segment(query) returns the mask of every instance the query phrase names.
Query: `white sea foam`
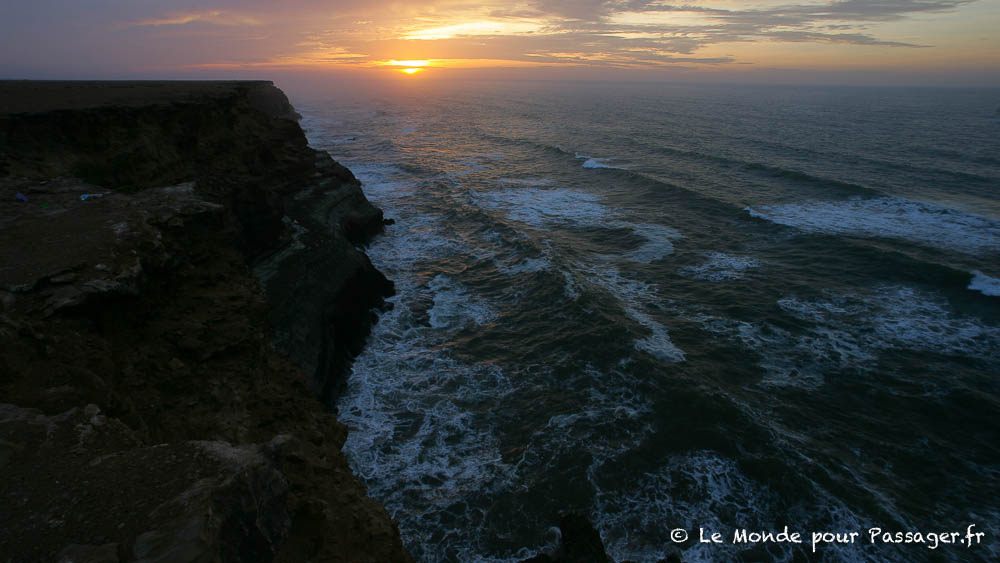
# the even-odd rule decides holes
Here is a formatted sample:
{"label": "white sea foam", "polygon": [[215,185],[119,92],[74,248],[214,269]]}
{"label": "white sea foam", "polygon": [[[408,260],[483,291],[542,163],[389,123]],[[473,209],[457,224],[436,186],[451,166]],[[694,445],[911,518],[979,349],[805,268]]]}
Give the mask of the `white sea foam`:
{"label": "white sea foam", "polygon": [[634,233],[646,239],[640,248],[625,254],[626,258],[638,262],[649,263],[663,258],[674,253],[674,247],[672,241],[682,238],[682,234],[677,230],[673,228],[656,224],[637,224],[622,222],[614,222],[611,226],[622,226],[632,229]]}
{"label": "white sea foam", "polygon": [[621,304],[626,314],[634,321],[648,330],[651,334],[635,342],[635,347],[663,361],[673,363],[685,361],[685,353],[675,345],[670,338],[668,329],[652,317],[645,309],[656,300],[654,287],[643,282],[623,277],[617,269],[606,265],[581,266],[581,270],[587,272],[590,280],[598,284],[613,295]]}
{"label": "white sea foam", "polygon": [[[697,563],[738,560],[738,552],[754,546],[733,541],[735,530],[779,533],[787,525],[790,532],[799,532],[808,550],[812,530],[866,530],[866,519],[860,517],[818,484],[810,481],[815,502],[799,515],[794,512],[789,522],[772,520],[777,498],[772,490],[743,473],[735,462],[712,451],[704,450],[673,457],[656,471],[647,473],[639,480],[630,482],[597,483],[598,493],[591,510],[591,517],[605,544],[607,552],[614,560],[655,561],[666,557],[674,543],[670,531],[680,527],[696,540],[702,527],[708,533],[723,533],[723,543],[704,543],[696,541],[682,552],[684,562]],[[900,553],[888,546],[873,552],[863,541],[852,544],[825,544],[817,547],[825,560],[851,563],[897,561]],[[795,546],[788,544],[772,544],[771,558],[791,561]],[[784,558],[778,557],[776,552],[783,552]]]}
{"label": "white sea foam", "polygon": [[589,365],[580,373],[564,383],[575,392],[586,390],[586,394],[582,396],[576,392],[573,411],[551,415],[544,427],[539,428],[533,433],[527,449],[536,473],[545,474],[551,464],[557,463],[561,455],[570,453],[583,447],[593,456],[593,468],[637,446],[653,430],[642,423],[643,417],[651,412],[651,406],[645,398],[633,391],[634,385],[630,384],[630,374],[615,370],[605,373]]}
{"label": "white sea foam", "polygon": [[563,271],[564,281],[564,294],[569,298],[574,300],[580,297],[579,286],[574,277],[569,271]]}
{"label": "white sea foam", "polygon": [[627,168],[623,166],[617,166],[611,163],[616,161],[614,159],[608,158],[590,158],[583,163],[582,167],[588,169],[608,169],[627,170]]}
{"label": "white sea foam", "polygon": [[[687,562],[718,561],[726,551],[734,551],[739,547],[731,544],[731,530],[741,527],[763,529],[771,529],[775,525],[766,519],[772,496],[766,489],[741,473],[735,463],[710,451],[700,451],[673,458],[656,472],[646,474],[637,482],[606,484],[600,487],[591,515],[606,545],[607,552],[615,560],[654,561],[667,555],[666,549],[674,545],[669,535],[671,529],[680,528],[697,531],[699,527],[730,534],[725,544],[696,544],[684,551],[683,558]],[[719,514],[739,515],[737,521]]]}
{"label": "white sea foam", "polygon": [[472,201],[483,208],[502,210],[510,219],[541,228],[555,224],[569,224],[582,226],[622,228],[629,229],[646,240],[638,249],[622,254],[628,260],[647,263],[659,260],[674,253],[673,241],[684,237],[678,230],[663,225],[643,223],[633,223],[616,218],[617,210],[604,206],[602,197],[580,190],[565,189],[521,188],[471,194]]}
{"label": "white sea foam", "polygon": [[[357,474],[364,479],[372,496],[382,501],[399,524],[402,536],[408,545],[430,545],[429,530],[451,534],[462,553],[476,554],[476,530],[457,530],[448,518],[479,503],[475,498],[505,493],[517,477],[518,469],[503,462],[498,439],[488,421],[489,413],[483,405],[495,405],[515,389],[511,382],[495,364],[469,365],[451,358],[441,334],[490,322],[497,315],[494,307],[450,276],[439,275],[424,283],[417,274],[427,261],[475,251],[445,234],[436,216],[421,211],[412,199],[414,187],[399,170],[388,167],[352,166],[376,203],[401,220],[367,250],[374,264],[396,281],[397,295],[389,300],[397,306],[383,313],[374,328],[364,352],[356,360],[345,392],[338,403],[339,419],[351,428],[344,450]],[[423,319],[407,304],[429,300],[433,303]]]}
{"label": "white sea foam", "polygon": [[757,209],[745,208],[750,215],[777,223],[815,232],[870,238],[880,237],[901,239],[935,247],[975,254],[1000,251],[1000,222],[989,218],[931,204],[894,197],[881,197],[876,199],[837,201],[814,201],[789,204],[762,206]]}
{"label": "white sea foam", "polygon": [[371,350],[358,358],[348,385],[348,391],[338,406],[340,420],[351,428],[345,449],[357,473],[367,481],[372,492],[392,510],[407,512],[409,517],[399,519],[402,527],[418,524],[411,518],[421,513],[434,512],[475,494],[504,488],[515,475],[515,470],[502,463],[497,439],[480,419],[483,415],[459,405],[459,402],[495,400],[509,392],[509,383],[497,368],[464,365],[423,347],[419,332],[407,331],[398,335],[389,327],[374,336]]}
{"label": "white sea foam", "polygon": [[[906,286],[883,286],[868,294],[837,296],[823,300],[802,300],[792,297],[779,300],[779,306],[796,316],[843,330],[845,338],[852,338],[856,346],[866,346],[873,350],[905,349],[983,358],[995,356],[1000,346],[1000,328],[985,324],[979,318],[958,316],[952,313],[946,300],[940,296]],[[853,327],[857,327],[849,337],[846,332]]]}
{"label": "white sea foam", "polygon": [[577,160],[585,160],[581,167],[588,169],[610,169],[627,170],[627,168],[621,165],[621,160],[611,157],[594,157],[578,153],[573,154]]}
{"label": "white sea foam", "polygon": [[924,350],[942,354],[985,358],[995,356],[1000,346],[1000,328],[985,324],[977,318],[953,316],[947,302],[941,297],[928,295],[908,287],[889,287],[879,293],[877,303],[869,302],[871,306],[881,308],[872,318],[872,329],[877,336],[876,345],[885,348]]}
{"label": "white sea foam", "polygon": [[[525,188],[475,194],[473,199],[480,207],[504,210],[509,218],[538,227],[543,227],[551,223],[565,223],[629,228],[648,241],[637,249],[624,255],[626,259],[642,262],[650,262],[661,259],[675,251],[672,242],[682,236],[676,229],[656,224],[636,224],[614,219],[613,211],[603,205],[600,197],[583,191],[566,189],[545,189]],[[671,342],[667,328],[643,311],[641,304],[651,302],[653,298],[647,285],[623,278],[615,268],[607,267],[580,266],[582,270],[591,274],[596,281],[620,300],[627,315],[652,333],[636,342],[636,348],[664,361],[677,362],[684,360],[684,353]],[[575,299],[579,294],[572,274],[566,273],[565,295]]]}
{"label": "white sea foam", "polygon": [[707,252],[703,255],[708,259],[701,264],[679,268],[678,273],[682,276],[714,282],[729,281],[742,279],[747,271],[761,266],[759,261],[753,257],[736,255],[719,252]]}
{"label": "white sea foam", "polygon": [[478,205],[487,209],[503,210],[510,219],[540,228],[554,222],[567,222],[590,225],[606,221],[611,215],[610,210],[601,203],[602,197],[584,191],[561,188],[553,189],[531,188],[524,188],[474,193],[471,198]]}
{"label": "white sea foam", "polygon": [[431,326],[437,328],[451,328],[456,329],[471,325],[485,325],[497,319],[497,313],[487,302],[472,295],[468,291],[462,284],[456,282],[447,276],[439,275],[427,284],[433,292],[433,306],[428,312]]}
{"label": "white sea foam", "polygon": [[978,291],[988,296],[1000,296],[1000,279],[994,278],[986,275],[978,271],[973,271],[973,278],[968,286],[968,290]]}
{"label": "white sea foam", "polygon": [[945,299],[939,295],[906,286],[881,286],[865,293],[831,295],[818,299],[804,299],[793,296],[780,299],[777,304],[789,315],[812,324],[799,334],[770,324],[760,324],[702,315],[691,315],[707,331],[729,338],[759,355],[758,365],[766,372],[761,384],[813,388],[823,385],[825,375],[833,371],[855,370],[868,371],[875,369],[881,352],[892,350],[910,350],[991,360],[1000,358],[1000,327],[988,324],[977,318],[955,315]]}
{"label": "white sea foam", "polygon": [[764,373],[761,384],[767,386],[788,386],[806,389],[814,389],[823,386],[825,374],[831,370],[855,369],[872,367],[877,358],[872,352],[857,344],[850,333],[841,330],[820,327],[806,334],[796,335],[782,328],[768,324],[760,325],[743,321],[706,316],[694,316],[706,331],[731,339],[758,355],[757,364]]}

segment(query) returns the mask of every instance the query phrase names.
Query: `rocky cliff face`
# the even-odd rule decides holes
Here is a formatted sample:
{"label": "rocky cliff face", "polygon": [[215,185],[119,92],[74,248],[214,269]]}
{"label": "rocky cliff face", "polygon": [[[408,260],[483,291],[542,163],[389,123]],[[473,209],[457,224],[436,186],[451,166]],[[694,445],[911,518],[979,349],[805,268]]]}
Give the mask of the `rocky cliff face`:
{"label": "rocky cliff face", "polygon": [[409,561],[395,526],[383,508],[368,498],[340,450],[347,433],[318,399],[335,393],[371,327],[372,311],[393,288],[357,248],[382,228],[382,213],[367,202],[354,175],[325,155],[309,148],[285,96],[269,83],[17,83],[0,83],[0,530],[0,561]]}

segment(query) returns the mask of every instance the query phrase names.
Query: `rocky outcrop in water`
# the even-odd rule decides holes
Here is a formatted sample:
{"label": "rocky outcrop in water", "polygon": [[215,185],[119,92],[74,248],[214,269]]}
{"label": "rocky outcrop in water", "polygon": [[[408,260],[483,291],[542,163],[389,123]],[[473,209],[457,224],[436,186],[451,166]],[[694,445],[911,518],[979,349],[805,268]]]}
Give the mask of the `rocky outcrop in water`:
{"label": "rocky outcrop in water", "polygon": [[340,450],[347,433],[316,396],[332,397],[373,322],[372,311],[393,288],[357,248],[382,228],[382,213],[367,202],[354,175],[325,155],[309,148],[286,97],[269,83],[12,83],[0,84],[0,408],[0,561],[409,561],[394,524],[382,507],[367,497]]}

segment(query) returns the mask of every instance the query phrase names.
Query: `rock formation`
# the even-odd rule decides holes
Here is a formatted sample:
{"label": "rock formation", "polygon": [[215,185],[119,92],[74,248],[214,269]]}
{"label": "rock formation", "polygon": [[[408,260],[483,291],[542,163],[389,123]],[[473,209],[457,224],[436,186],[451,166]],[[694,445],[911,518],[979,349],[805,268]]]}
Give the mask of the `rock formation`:
{"label": "rock formation", "polygon": [[374,320],[372,311],[393,288],[357,248],[382,229],[382,214],[366,200],[354,175],[324,154],[310,149],[285,96],[269,82],[155,83],[66,83],[0,82],[0,407],[0,561],[410,561],[386,510],[368,497],[340,450],[347,433],[318,398],[333,397]]}

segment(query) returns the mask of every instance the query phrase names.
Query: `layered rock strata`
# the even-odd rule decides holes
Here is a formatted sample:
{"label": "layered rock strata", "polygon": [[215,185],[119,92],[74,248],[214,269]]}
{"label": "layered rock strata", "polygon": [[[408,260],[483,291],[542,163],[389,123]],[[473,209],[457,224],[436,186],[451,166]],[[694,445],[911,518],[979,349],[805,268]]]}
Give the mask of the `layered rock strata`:
{"label": "layered rock strata", "polygon": [[123,83],[0,82],[0,530],[0,561],[410,561],[386,510],[367,497],[340,450],[347,432],[320,400],[332,398],[362,345],[377,307],[393,288],[358,248],[382,228],[382,214],[366,200],[354,175],[324,154],[310,149],[285,96],[269,82]]}

